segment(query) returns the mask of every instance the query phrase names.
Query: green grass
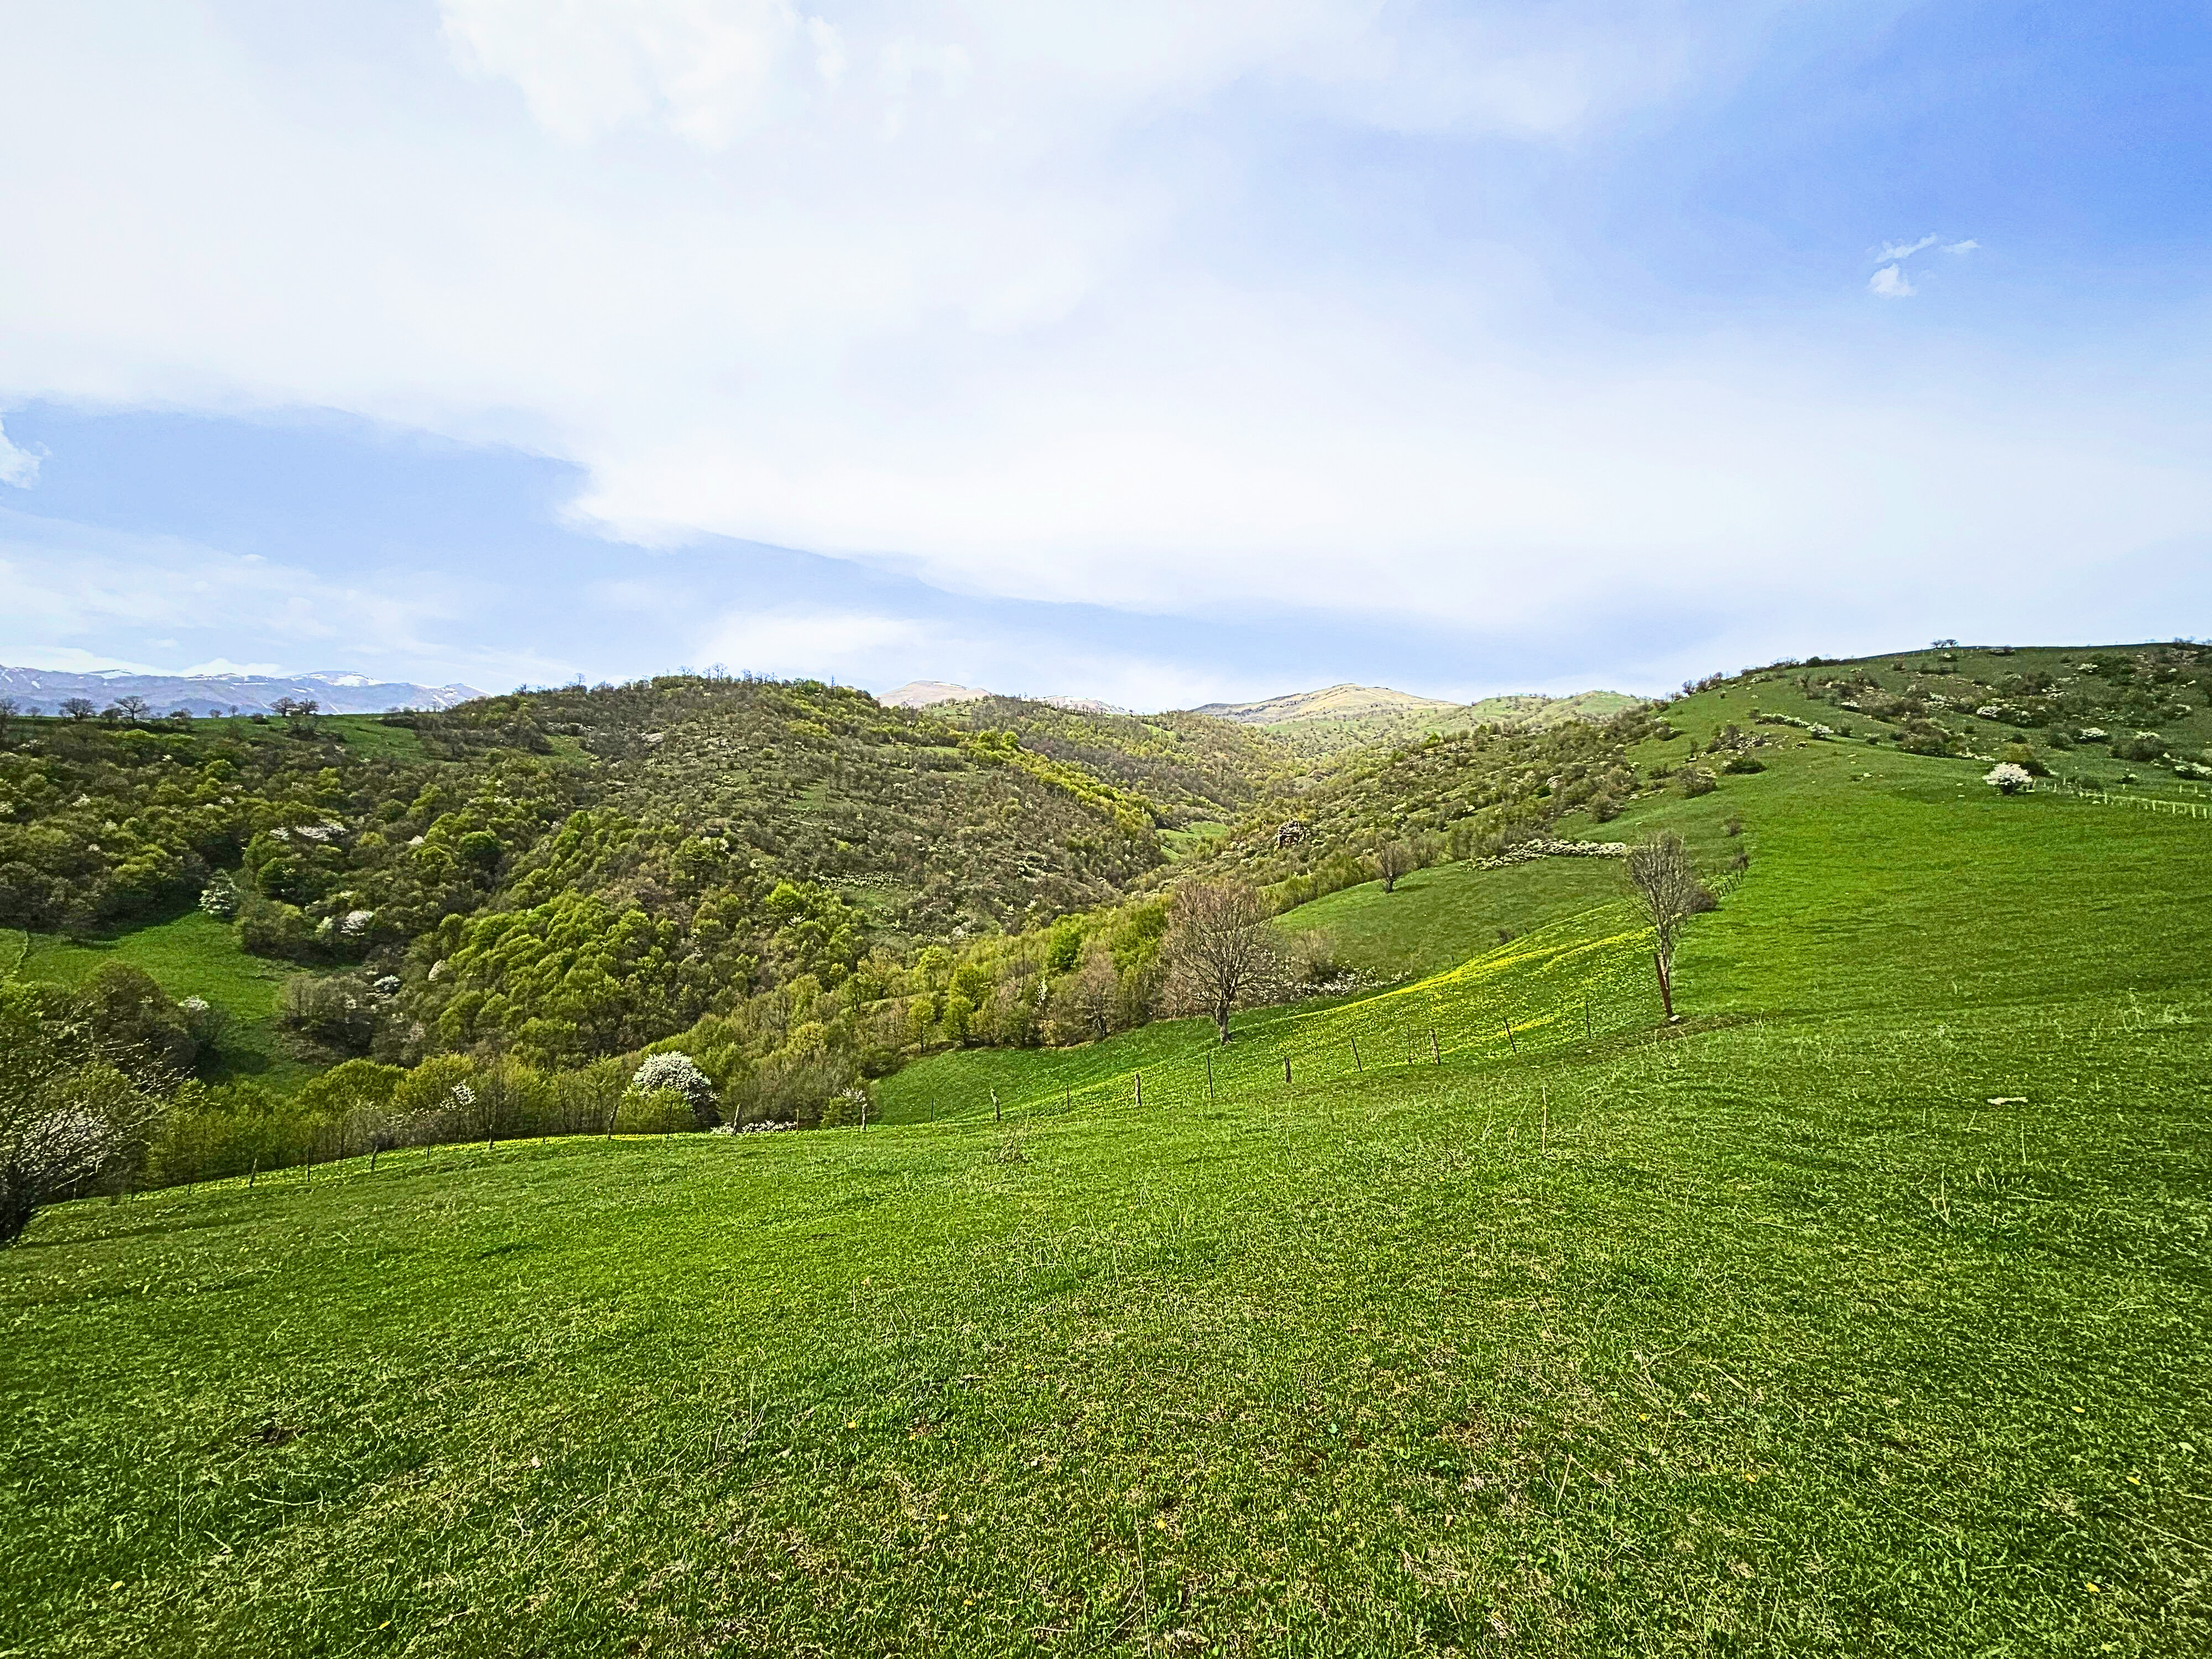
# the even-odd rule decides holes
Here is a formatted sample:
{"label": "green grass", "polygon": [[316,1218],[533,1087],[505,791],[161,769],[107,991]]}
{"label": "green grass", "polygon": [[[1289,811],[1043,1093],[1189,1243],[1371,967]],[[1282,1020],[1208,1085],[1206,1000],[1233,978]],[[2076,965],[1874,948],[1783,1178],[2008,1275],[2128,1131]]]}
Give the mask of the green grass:
{"label": "green grass", "polygon": [[1280,920],[1293,933],[1326,927],[1334,937],[1342,959],[1365,972],[1385,980],[1437,973],[1497,945],[1501,930],[1516,934],[1617,897],[1625,890],[1620,866],[1612,860],[1548,859],[1498,870],[1481,870],[1471,862],[1449,863],[1406,875],[1388,895],[1378,880],[1346,890],[1298,907]]}
{"label": "green grass", "polygon": [[[231,1024],[222,1038],[216,1061],[205,1073],[216,1080],[247,1077],[285,1091],[296,1088],[320,1068],[287,1052],[281,1041],[275,1020],[278,985],[298,968],[247,955],[240,948],[229,925],[194,910],[163,921],[76,942],[61,935],[31,933],[16,971],[21,977],[70,985],[80,983],[106,961],[120,960],[143,969],[175,1000],[196,994],[231,1014]],[[4,966],[11,952],[0,942],[0,966]]]}
{"label": "green grass", "polygon": [[1206,843],[1226,836],[1231,832],[1231,825],[1210,820],[1197,820],[1177,828],[1161,831],[1160,839],[1168,856],[1172,860],[1182,858],[1204,848]]}
{"label": "green grass", "polygon": [[[1641,944],[1598,904],[1390,993],[1246,1018],[1210,1103],[1198,1091],[1206,1034],[1183,1022],[1070,1052],[948,1055],[886,1083],[894,1123],[806,1135],[536,1143],[54,1211],[1,1260],[1,1639],[36,1654],[1650,1654],[2172,1655],[2212,1650],[2208,1143],[2211,823],[1982,790],[1967,764],[1811,744],[1704,799],[1646,801],[1607,834],[1673,823],[1716,860],[1740,814],[1752,866],[1683,951],[1684,1025],[1656,1030]],[[1438,1055],[1340,1051],[1437,1019]],[[1483,1029],[1500,1009],[1532,1021],[1520,1054]]]}

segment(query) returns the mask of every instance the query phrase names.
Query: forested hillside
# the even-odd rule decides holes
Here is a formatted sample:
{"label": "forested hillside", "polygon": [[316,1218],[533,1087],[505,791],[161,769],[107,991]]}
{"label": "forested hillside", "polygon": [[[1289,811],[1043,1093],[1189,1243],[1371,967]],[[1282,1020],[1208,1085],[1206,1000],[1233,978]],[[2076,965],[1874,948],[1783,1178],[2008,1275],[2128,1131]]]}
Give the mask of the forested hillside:
{"label": "forested hillside", "polygon": [[[2150,772],[2202,778],[2212,664],[2182,645],[2064,652],[1939,649],[1863,662],[1784,662],[1699,684],[1730,717],[1684,753],[1662,705],[1539,730],[1509,723],[1304,761],[1269,732],[1193,714],[1139,718],[998,698],[927,711],[888,708],[849,688],[696,677],[520,693],[428,714],[279,720],[9,720],[0,732],[0,927],[16,927],[16,1015],[97,1039],[49,1055],[54,1066],[108,1065],[148,1097],[146,1120],[167,1126],[141,1165],[163,1178],[326,1154],[380,1136],[609,1122],[647,1053],[678,1049],[699,1067],[699,1120],[814,1123],[860,1110],[868,1083],[931,1051],[1084,1042],[1176,1012],[1169,950],[1173,890],[1189,881],[1242,883],[1275,911],[1441,861],[1522,858],[1557,840],[1604,840],[1611,818],[1655,791],[1695,796],[1764,769],[1779,745],[1840,740],[1995,760],[2103,787]],[[1326,927],[1307,927],[1273,995],[1297,996],[1349,973]]]}

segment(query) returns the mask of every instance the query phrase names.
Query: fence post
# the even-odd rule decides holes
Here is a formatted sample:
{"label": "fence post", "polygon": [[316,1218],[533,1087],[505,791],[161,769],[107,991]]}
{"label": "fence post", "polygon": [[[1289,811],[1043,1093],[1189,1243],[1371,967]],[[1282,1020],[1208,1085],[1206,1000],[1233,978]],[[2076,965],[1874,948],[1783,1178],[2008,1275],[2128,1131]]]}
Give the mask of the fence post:
{"label": "fence post", "polygon": [[1283,1056],[1284,1075],[1284,1080],[1286,1085],[1291,1082],[1291,1066],[1290,1055],[1286,1052]]}
{"label": "fence post", "polygon": [[1435,1030],[1432,1026],[1430,1030],[1432,1054],[1432,1065],[1440,1066],[1440,1051]]}
{"label": "fence post", "polygon": [[248,1188],[249,1191],[252,1189],[258,1173],[258,1155],[252,1162],[250,1168]]}
{"label": "fence post", "polygon": [[1134,1105],[1140,1109],[1142,1105],[1142,1079],[1140,1070],[1133,1073],[1134,1085]]}
{"label": "fence post", "polygon": [[1586,994],[1583,1000],[1585,1016],[1586,1036],[1586,1042],[1594,1042],[1594,1031],[1589,998]]}
{"label": "fence post", "polygon": [[1509,1018],[1504,1018],[1501,1022],[1505,1033],[1508,1036],[1512,1053],[1517,1057],[1517,1042]]}
{"label": "fence post", "polygon": [[1003,1122],[1003,1115],[999,1094],[994,1087],[990,1091],[994,1109],[994,1122]]}
{"label": "fence post", "polygon": [[1211,1049],[1206,1052],[1206,1070],[1209,1104],[1213,1103],[1216,1099],[1214,1077]]}
{"label": "fence post", "polygon": [[1351,1037],[1351,1044],[1354,1056],[1356,1072],[1364,1073],[1364,1065],[1361,1060],[1356,1034]]}

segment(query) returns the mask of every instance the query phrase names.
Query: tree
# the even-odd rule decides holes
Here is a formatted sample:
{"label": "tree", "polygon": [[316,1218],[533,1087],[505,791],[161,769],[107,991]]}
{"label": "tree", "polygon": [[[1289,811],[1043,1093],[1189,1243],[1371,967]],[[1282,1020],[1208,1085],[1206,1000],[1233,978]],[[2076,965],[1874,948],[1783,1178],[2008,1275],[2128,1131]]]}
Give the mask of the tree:
{"label": "tree", "polygon": [[1253,888],[1238,880],[1184,885],[1176,890],[1164,949],[1169,963],[1170,995],[1178,1006],[1213,1018],[1221,1043],[1228,1043],[1231,1013],[1260,1000],[1279,983],[1284,951],[1267,901]]}
{"label": "tree", "polygon": [[1393,839],[1379,848],[1375,854],[1376,862],[1386,894],[1394,892],[1396,881],[1418,866],[1418,855],[1411,843],[1402,839]]}
{"label": "tree", "polygon": [[59,706],[60,714],[73,721],[81,721],[90,719],[97,711],[95,704],[89,699],[81,696],[74,696],[63,700]]}
{"label": "tree", "polygon": [[2024,766],[2008,761],[1996,765],[1984,776],[1984,781],[2008,796],[2030,786],[2033,781],[2032,775]]}
{"label": "tree", "polygon": [[692,1119],[689,1127],[708,1129],[721,1121],[714,1086],[690,1056],[678,1050],[649,1055],[632,1078],[628,1092],[637,1097],[672,1091],[682,1098]]}
{"label": "tree", "polygon": [[1703,884],[1695,864],[1680,835],[1665,830],[1642,842],[1630,850],[1626,869],[1632,892],[1656,937],[1655,964],[1665,1017],[1672,1021],[1672,966],[1674,952],[1683,927],[1691,916],[1716,908],[1717,902]]}
{"label": "tree", "polygon": [[9,730],[14,718],[20,711],[20,704],[17,699],[11,696],[0,696],[0,738],[3,738]]}
{"label": "tree", "polygon": [[19,1238],[40,1206],[83,1191],[102,1177],[119,1174],[139,1152],[159,1111],[158,1103],[104,1058],[97,1036],[76,1021],[43,1008],[37,996],[0,985],[0,1048],[9,1061],[0,1071],[0,1246]]}
{"label": "tree", "polygon": [[126,694],[115,699],[115,708],[126,724],[137,724],[143,721],[149,711],[149,703],[144,696],[133,694]]}

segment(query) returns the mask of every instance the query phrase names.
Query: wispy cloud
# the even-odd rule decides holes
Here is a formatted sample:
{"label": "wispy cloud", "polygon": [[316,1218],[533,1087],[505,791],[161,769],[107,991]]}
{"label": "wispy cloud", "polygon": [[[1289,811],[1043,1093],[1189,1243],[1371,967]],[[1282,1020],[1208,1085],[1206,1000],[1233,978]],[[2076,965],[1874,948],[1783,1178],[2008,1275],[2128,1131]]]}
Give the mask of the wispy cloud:
{"label": "wispy cloud", "polygon": [[1876,270],[1869,280],[1869,288],[1875,295],[1888,299],[1901,299],[1915,295],[1917,290],[1898,264],[1890,264]]}
{"label": "wispy cloud", "polygon": [[1883,244],[1875,257],[1880,261],[1887,262],[1899,261],[1936,244],[1940,240],[1937,235],[1931,234],[1910,242],[1892,242]]}
{"label": "wispy cloud", "polygon": [[18,488],[28,489],[35,483],[42,459],[40,455],[18,447],[8,439],[3,426],[0,426],[0,482]]}
{"label": "wispy cloud", "polygon": [[1976,240],[1967,239],[1960,241],[1945,245],[1943,251],[1949,253],[1960,255],[1975,251],[1981,246]]}

